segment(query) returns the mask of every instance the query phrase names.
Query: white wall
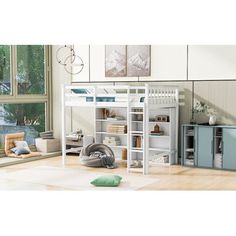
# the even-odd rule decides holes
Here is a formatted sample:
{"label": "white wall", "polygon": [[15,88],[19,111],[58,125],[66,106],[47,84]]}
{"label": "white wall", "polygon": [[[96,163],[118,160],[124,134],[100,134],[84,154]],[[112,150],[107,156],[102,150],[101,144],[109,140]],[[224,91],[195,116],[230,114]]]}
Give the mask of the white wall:
{"label": "white wall", "polygon": [[187,46],[185,45],[180,46],[178,45],[163,45],[157,46],[159,45],[153,45],[151,48],[151,75],[149,78],[147,77],[140,78],[141,81],[150,80],[186,80],[187,78],[187,72],[186,68],[187,62]]}
{"label": "white wall", "polygon": [[234,45],[194,45],[189,47],[189,79],[196,80],[216,80],[229,79],[236,78],[236,46]]}
{"label": "white wall", "polygon": [[227,124],[236,124],[236,108],[235,104],[236,98],[236,81],[214,81],[210,82],[202,81],[200,82],[195,82],[195,98],[202,101],[206,102],[208,105],[212,107],[217,111],[218,123]]}

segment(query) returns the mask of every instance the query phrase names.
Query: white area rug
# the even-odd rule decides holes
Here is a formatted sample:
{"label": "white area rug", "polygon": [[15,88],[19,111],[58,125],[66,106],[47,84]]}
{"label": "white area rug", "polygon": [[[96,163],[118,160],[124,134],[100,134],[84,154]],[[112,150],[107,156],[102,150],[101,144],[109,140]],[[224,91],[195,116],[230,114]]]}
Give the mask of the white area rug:
{"label": "white area rug", "polygon": [[102,172],[97,173],[78,169],[70,169],[57,167],[41,166],[37,167],[16,171],[15,172],[1,173],[0,179],[11,180],[30,183],[40,184],[60,187],[62,188],[74,190],[132,190],[136,190],[145,186],[153,183],[159,180],[157,179],[151,178],[147,176],[140,175],[140,176],[130,174],[120,175],[123,179],[119,187],[95,187],[89,183],[94,179],[102,175],[107,175],[107,173],[100,173]]}

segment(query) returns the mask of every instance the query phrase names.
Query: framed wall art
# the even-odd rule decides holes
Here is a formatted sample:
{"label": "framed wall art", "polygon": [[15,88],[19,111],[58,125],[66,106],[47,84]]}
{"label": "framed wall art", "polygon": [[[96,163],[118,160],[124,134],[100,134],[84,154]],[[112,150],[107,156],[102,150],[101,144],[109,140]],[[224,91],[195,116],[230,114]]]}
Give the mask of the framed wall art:
{"label": "framed wall art", "polygon": [[108,77],[123,77],[127,75],[127,57],[126,46],[124,45],[106,45],[105,48],[105,76]]}
{"label": "framed wall art", "polygon": [[150,76],[151,72],[151,49],[150,45],[128,45],[127,48],[127,75],[128,77],[139,76]]}

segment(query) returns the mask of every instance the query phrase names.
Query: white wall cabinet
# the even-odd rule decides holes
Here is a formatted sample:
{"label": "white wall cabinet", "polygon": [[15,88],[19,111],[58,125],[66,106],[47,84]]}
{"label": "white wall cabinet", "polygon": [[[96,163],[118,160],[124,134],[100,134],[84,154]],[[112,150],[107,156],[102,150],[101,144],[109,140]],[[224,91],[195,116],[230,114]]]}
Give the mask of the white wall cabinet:
{"label": "white wall cabinet", "polygon": [[151,76],[149,77],[142,77],[141,76],[140,81],[144,81],[151,80],[149,81],[162,80],[187,80],[187,46],[185,45],[152,45],[151,48]]}
{"label": "white wall cabinet", "polygon": [[188,59],[189,65],[189,80],[217,80],[232,79],[236,78],[236,45],[190,45],[189,48],[189,61]]}

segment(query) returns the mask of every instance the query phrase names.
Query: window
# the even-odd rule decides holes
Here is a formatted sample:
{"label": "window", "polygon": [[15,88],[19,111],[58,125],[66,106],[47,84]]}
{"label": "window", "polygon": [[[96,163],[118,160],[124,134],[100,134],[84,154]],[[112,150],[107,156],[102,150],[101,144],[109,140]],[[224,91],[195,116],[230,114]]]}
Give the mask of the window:
{"label": "window", "polygon": [[4,141],[4,136],[8,133],[25,132],[26,136],[26,141],[30,144],[34,144],[34,139],[39,136],[39,132],[45,131],[45,103],[23,103],[19,104],[0,104],[0,133],[1,143],[3,147]]}
{"label": "window", "polygon": [[29,144],[34,144],[34,140],[42,131],[49,130],[51,125],[50,106],[50,95],[49,97],[51,80],[50,72],[51,68],[50,53],[50,47],[42,45],[18,45],[16,46],[0,45],[0,149],[4,148],[4,142],[5,134],[24,131],[26,135],[26,139]]}
{"label": "window", "polygon": [[45,94],[45,65],[44,46],[42,45],[21,45],[17,46],[17,72],[16,76],[17,82],[18,94]]}
{"label": "window", "polygon": [[11,59],[10,53],[11,51],[10,46],[6,45],[0,45],[0,95],[6,95],[11,93],[11,66],[10,57]]}

